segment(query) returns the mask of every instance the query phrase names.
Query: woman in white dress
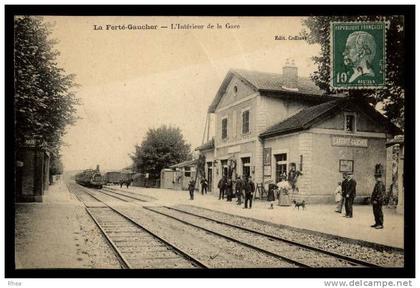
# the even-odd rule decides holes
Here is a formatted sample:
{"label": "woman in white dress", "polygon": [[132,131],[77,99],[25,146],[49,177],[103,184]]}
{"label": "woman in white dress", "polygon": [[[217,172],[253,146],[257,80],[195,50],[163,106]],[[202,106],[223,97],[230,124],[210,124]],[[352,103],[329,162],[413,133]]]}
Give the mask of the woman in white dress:
{"label": "woman in white dress", "polygon": [[281,177],[280,180],[281,181],[277,183],[278,191],[279,189],[278,198],[278,205],[281,206],[289,206],[291,205],[289,193],[291,187],[288,181],[286,181],[285,177]]}

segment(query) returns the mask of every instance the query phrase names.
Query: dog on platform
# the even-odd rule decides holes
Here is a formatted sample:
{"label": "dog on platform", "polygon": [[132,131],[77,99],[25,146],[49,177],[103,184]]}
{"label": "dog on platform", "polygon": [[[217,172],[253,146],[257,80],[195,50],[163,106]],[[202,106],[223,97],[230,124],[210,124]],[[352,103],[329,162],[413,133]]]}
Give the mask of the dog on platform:
{"label": "dog on platform", "polygon": [[298,210],[299,210],[301,206],[304,211],[306,204],[305,200],[299,201],[293,200],[293,202],[295,206],[295,209],[297,206]]}

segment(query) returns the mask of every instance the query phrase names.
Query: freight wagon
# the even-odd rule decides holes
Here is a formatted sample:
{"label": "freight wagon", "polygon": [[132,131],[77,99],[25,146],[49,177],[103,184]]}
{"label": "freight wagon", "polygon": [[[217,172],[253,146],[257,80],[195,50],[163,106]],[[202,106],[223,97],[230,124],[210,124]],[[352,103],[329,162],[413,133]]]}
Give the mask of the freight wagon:
{"label": "freight wagon", "polygon": [[121,172],[113,171],[109,172],[106,172],[104,176],[104,180],[105,184],[111,184],[109,183],[115,184],[119,184],[119,182],[121,179]]}

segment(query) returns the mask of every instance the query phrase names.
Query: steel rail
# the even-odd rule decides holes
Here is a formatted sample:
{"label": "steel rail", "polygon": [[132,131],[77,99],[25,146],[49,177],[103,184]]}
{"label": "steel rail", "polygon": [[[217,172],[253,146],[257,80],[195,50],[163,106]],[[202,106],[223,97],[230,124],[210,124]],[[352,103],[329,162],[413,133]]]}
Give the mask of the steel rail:
{"label": "steel rail", "polygon": [[133,269],[133,268],[128,261],[122,254],[122,253],[109,237],[103,228],[99,223],[97,220],[89,210],[90,209],[86,207],[86,210],[93,220],[97,225],[105,237],[108,242],[112,247],[122,261],[124,265],[123,269],[124,268],[131,269]]}
{"label": "steel rail", "polygon": [[249,232],[274,239],[280,241],[297,246],[318,252],[344,260],[348,262],[364,266],[377,268],[382,266],[372,263],[357,259],[352,258],[344,255],[329,251],[298,242],[297,242],[280,237],[255,230],[228,223],[218,220],[204,216],[200,215],[180,209],[166,206],[161,206],[168,209],[173,210],[190,215],[211,221],[224,225],[236,228],[245,231]]}
{"label": "steel rail", "polygon": [[169,218],[173,219],[190,226],[203,230],[207,232],[226,239],[231,241],[242,245],[258,251],[276,258],[298,266],[304,268],[312,268],[312,267],[308,265],[294,260],[276,253],[271,252],[256,246],[241,241],[231,237],[200,226],[193,224],[178,218],[174,216],[169,215],[151,208],[152,207],[142,207],[145,209],[153,212],[159,214],[163,215]]}
{"label": "steel rail", "polygon": [[150,200],[150,201],[154,200],[158,200],[155,197],[139,193],[126,190],[122,189],[123,188],[118,188],[106,186],[105,185],[102,189],[106,188],[107,190],[118,191],[124,193],[132,194],[133,195],[142,197],[151,199]]}
{"label": "steel rail", "polygon": [[113,190],[106,187],[103,187],[102,190],[104,190],[108,192],[109,193],[113,193],[124,196],[125,197],[137,200],[143,202],[150,202],[147,200],[141,199],[133,196],[127,195],[123,193],[114,191]]}
{"label": "steel rail", "polygon": [[[105,238],[106,240],[114,251],[115,254],[123,269],[132,269],[132,267],[122,254],[122,253],[108,236],[104,229],[103,228],[99,223],[97,220],[89,210],[89,209],[84,201],[80,199],[78,195],[74,194],[79,201],[82,202],[85,207],[85,209],[88,214],[92,219],[98,227]],[[67,188],[74,189],[80,188],[78,187],[70,187],[69,183]],[[99,201],[97,198],[89,194],[88,195]]]}
{"label": "steel rail", "polygon": [[[203,263],[199,260],[183,251],[169,242],[138,223],[130,217],[126,215],[122,212],[113,207],[101,200],[97,197],[94,195],[92,195],[90,191],[86,191],[84,192],[88,194],[102,203],[113,211],[129,221],[131,223],[140,228],[144,230],[154,237],[168,246],[175,251],[181,256],[187,259],[191,262],[196,266],[200,268],[208,268],[208,266]],[[88,188],[83,187],[83,189],[87,190]]]}
{"label": "steel rail", "polygon": [[103,191],[99,192],[102,193],[108,196],[113,197],[124,202],[129,202],[131,201],[126,199],[113,195],[110,194],[113,192],[108,192]]}

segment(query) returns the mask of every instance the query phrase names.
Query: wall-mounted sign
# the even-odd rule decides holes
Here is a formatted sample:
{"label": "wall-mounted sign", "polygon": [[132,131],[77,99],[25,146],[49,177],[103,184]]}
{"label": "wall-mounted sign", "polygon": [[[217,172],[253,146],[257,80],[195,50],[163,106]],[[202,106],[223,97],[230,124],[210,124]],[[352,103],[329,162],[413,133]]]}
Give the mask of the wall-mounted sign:
{"label": "wall-mounted sign", "polygon": [[341,146],[360,147],[368,147],[368,139],[364,138],[349,137],[341,136],[332,136],[332,146]]}
{"label": "wall-mounted sign", "polygon": [[264,166],[264,176],[271,176],[271,166]]}
{"label": "wall-mounted sign", "polygon": [[339,172],[353,172],[353,160],[339,160]]}
{"label": "wall-mounted sign", "polygon": [[264,161],[263,159],[264,166],[271,166],[271,147],[269,148],[264,148],[263,153],[263,157]]}
{"label": "wall-mounted sign", "polygon": [[228,150],[228,154],[230,154],[237,153],[241,151],[241,147],[240,145],[236,145],[236,146],[229,147]]}

